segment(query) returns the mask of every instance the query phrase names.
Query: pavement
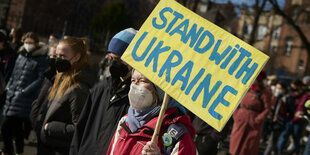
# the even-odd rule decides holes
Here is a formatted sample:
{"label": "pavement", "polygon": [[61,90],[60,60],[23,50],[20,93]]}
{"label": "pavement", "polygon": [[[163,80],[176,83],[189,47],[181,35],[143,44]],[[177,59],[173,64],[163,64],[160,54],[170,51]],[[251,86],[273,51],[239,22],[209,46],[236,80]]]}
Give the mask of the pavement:
{"label": "pavement", "polygon": [[[23,155],[36,155],[37,150],[36,147],[36,140],[35,133],[32,131],[29,137],[29,141],[27,140],[25,140],[24,152]],[[222,145],[219,150],[218,155],[229,155],[228,151],[229,149],[229,137],[230,139],[229,135],[222,144]],[[266,143],[261,143],[260,146],[258,155],[263,155],[263,153],[267,145]],[[3,142],[1,138],[0,140],[0,148],[4,147],[3,146]],[[287,152],[284,152],[283,155],[291,155]],[[303,150],[304,146],[304,144],[301,145],[302,150]],[[301,152],[299,155],[302,155],[302,151]]]}

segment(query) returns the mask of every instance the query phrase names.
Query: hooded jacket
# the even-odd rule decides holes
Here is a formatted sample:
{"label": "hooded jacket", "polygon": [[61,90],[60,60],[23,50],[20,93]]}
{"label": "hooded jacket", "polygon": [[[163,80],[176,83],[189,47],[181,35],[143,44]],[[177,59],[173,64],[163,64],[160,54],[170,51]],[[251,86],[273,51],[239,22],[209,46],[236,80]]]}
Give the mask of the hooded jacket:
{"label": "hooded jacket", "polygon": [[[145,144],[149,141],[151,141],[153,133],[155,129],[158,118],[158,116],[155,117],[138,129],[137,132],[132,133],[129,128],[129,124],[125,121],[128,115],[125,115],[120,121],[118,125],[117,129],[111,142],[108,150],[107,155],[136,155],[141,153]],[[177,107],[175,107],[167,110],[163,118],[161,129],[159,134],[158,145],[161,150],[163,155],[163,147],[162,138],[164,134],[167,130],[170,125],[179,123],[184,124],[188,132],[185,132],[179,140],[175,145],[171,153],[173,155],[182,155],[180,154],[188,155],[192,155],[196,154],[196,149],[195,145],[193,141],[193,136],[195,135],[195,131],[191,123],[189,115],[181,115]]]}
{"label": "hooded jacket", "polygon": [[[89,93],[89,89],[91,88],[95,81],[90,74],[88,74],[85,67],[79,74],[76,80],[79,85],[80,86],[74,85],[67,89],[62,97],[56,97],[52,100],[48,100],[48,109],[44,119],[43,124],[41,131],[41,139],[43,143],[57,151],[57,149],[64,150],[68,150],[75,130],[75,127],[78,121],[81,112],[84,106],[87,97]],[[45,131],[44,126],[46,124],[48,124],[47,128]]]}
{"label": "hooded jacket", "polygon": [[70,150],[70,155],[83,155],[87,154],[96,155],[101,155],[106,154],[108,148],[111,140],[116,129],[119,121],[128,111],[129,105],[128,94],[130,86],[130,82],[131,78],[129,78],[123,82],[115,81],[110,77],[102,81],[95,86],[88,97],[80,117],[72,142]]}
{"label": "hooded jacket", "polygon": [[27,52],[22,45],[20,53],[16,61],[13,72],[9,81],[7,85],[7,91],[6,100],[4,108],[3,115],[8,116],[15,116],[21,118],[28,118],[30,111],[32,102],[36,99],[40,90],[41,85],[44,79],[43,74],[46,69],[48,65],[47,55],[48,49],[45,45],[40,45],[31,52]]}

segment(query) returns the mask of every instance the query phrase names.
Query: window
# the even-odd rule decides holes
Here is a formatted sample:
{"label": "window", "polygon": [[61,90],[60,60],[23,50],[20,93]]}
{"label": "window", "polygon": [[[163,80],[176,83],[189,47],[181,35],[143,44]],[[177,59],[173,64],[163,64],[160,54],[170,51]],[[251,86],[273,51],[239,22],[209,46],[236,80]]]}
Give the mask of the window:
{"label": "window", "polygon": [[275,54],[277,51],[277,46],[276,45],[272,45],[270,48],[270,52],[271,54]]}
{"label": "window", "polygon": [[259,25],[258,29],[257,40],[261,40],[264,39],[265,35],[266,35],[267,27],[264,25]]}
{"label": "window", "polygon": [[284,49],[284,55],[286,56],[290,56],[292,51],[293,45],[293,38],[290,37],[286,39]]}
{"label": "window", "polygon": [[245,38],[249,38],[251,34],[253,27],[252,25],[245,24],[243,28],[243,37]]}
{"label": "window", "polygon": [[278,40],[280,35],[280,28],[281,27],[277,26],[273,28],[272,35],[272,40]]}
{"label": "window", "polygon": [[200,12],[205,13],[207,12],[207,5],[203,4],[201,4],[200,7]]}
{"label": "window", "polygon": [[297,21],[299,14],[299,8],[297,7],[296,6],[293,10],[292,15],[292,19],[295,21]]}
{"label": "window", "polygon": [[298,69],[303,69],[304,65],[304,61],[303,60],[299,60],[298,65]]}

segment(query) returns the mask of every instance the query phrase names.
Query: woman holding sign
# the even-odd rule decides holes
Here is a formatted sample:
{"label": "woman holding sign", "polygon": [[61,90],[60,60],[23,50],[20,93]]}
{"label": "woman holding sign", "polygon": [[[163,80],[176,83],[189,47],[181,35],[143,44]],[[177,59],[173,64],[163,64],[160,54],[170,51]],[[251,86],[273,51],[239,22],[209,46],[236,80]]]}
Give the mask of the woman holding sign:
{"label": "woman holding sign", "polygon": [[250,154],[253,155],[258,154],[259,145],[259,141],[262,133],[263,123],[267,116],[270,110],[271,94],[269,90],[265,89],[263,85],[263,81],[266,77],[266,74],[262,71],[258,76],[256,80],[244,97],[239,106],[236,110],[233,115],[234,122],[231,134],[229,153],[232,155],[246,155]]}
{"label": "woman holding sign", "polygon": [[159,134],[158,143],[152,143],[151,140],[161,107],[159,99],[158,90],[153,83],[152,83],[137,71],[134,71],[132,77],[130,90],[128,95],[130,103],[130,107],[127,114],[120,121],[109,147],[107,154],[127,155],[128,154],[157,154],[161,153],[166,154],[184,154],[189,155],[196,154],[196,148],[193,139],[195,132],[188,115],[184,115],[181,108],[177,108],[177,104],[170,103],[166,112],[163,118],[161,129]]}

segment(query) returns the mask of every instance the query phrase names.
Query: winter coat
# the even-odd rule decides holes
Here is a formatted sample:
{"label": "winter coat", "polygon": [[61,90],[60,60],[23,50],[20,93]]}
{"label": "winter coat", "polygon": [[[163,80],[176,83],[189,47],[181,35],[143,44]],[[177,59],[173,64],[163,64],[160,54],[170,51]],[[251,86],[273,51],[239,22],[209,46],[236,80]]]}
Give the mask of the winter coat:
{"label": "winter coat", "polygon": [[0,50],[0,71],[4,77],[4,80],[6,84],[9,80],[13,71],[15,63],[17,57],[17,53],[12,50],[11,48],[7,47],[2,50]]}
{"label": "winter coat", "polygon": [[110,78],[106,78],[106,79],[97,84],[92,90],[87,100],[79,121],[77,125],[76,131],[73,138],[70,150],[70,155],[83,155],[87,154],[92,155],[101,155],[106,154],[108,148],[111,140],[116,129],[119,121],[128,111],[129,105],[128,94],[130,86],[131,78],[129,78],[123,82],[117,81]]}
{"label": "winter coat", "polygon": [[[138,129],[137,132],[131,133],[130,128],[129,130],[129,125],[126,121],[127,115],[125,115],[120,121],[118,125],[117,129],[111,142],[108,150],[107,155],[136,155],[141,154],[142,150],[144,146],[147,142],[151,141],[152,137],[158,118],[158,116],[155,117]],[[195,130],[192,125],[190,119],[189,115],[184,115],[174,114],[178,111],[176,107],[167,110],[164,116],[161,128],[159,135],[158,144],[159,148],[163,151],[163,146],[162,139],[163,135],[167,132],[168,127],[172,124],[176,124],[179,123],[184,124],[188,132],[185,132],[176,143],[173,148],[171,154],[174,155],[192,155],[196,154],[196,149],[195,145],[193,141],[193,137],[195,134]]]}
{"label": "winter coat", "polygon": [[236,110],[233,115],[234,122],[231,134],[230,142],[229,153],[233,155],[246,155],[250,154],[254,155],[258,153],[259,145],[259,141],[262,133],[263,123],[269,113],[270,109],[271,101],[271,92],[265,89],[260,94],[253,90],[249,90],[244,97],[239,106]]}
{"label": "winter coat", "polygon": [[7,85],[7,91],[6,100],[3,113],[6,116],[15,116],[21,118],[28,118],[30,113],[31,107],[32,102],[36,99],[41,87],[44,78],[43,74],[46,69],[48,65],[47,54],[48,48],[45,46],[38,46],[36,49],[29,53],[21,46],[21,51],[16,61],[12,75]]}
{"label": "winter coat", "polygon": [[229,120],[221,132],[219,132],[212,127],[204,121],[202,120],[197,116],[195,116],[194,120],[192,122],[194,127],[196,131],[196,135],[199,136],[209,135],[213,140],[213,141],[218,142],[223,141],[227,136],[230,133],[232,125],[232,119]]}
{"label": "winter coat", "polygon": [[[91,88],[94,83],[92,76],[87,73],[85,68],[79,74],[76,80],[79,85],[75,84],[67,89],[62,97],[57,97],[58,95],[52,100],[49,100],[48,103],[49,106],[46,114],[44,119],[40,137],[43,143],[51,148],[57,152],[60,150],[69,150],[70,145],[75,129],[77,123],[81,112],[84,106],[86,100],[89,93],[89,89]],[[46,124],[48,124],[47,128],[45,131],[44,126]]]}
{"label": "winter coat", "polygon": [[44,120],[48,105],[48,96],[51,89],[53,85],[56,73],[50,73],[50,68],[44,73],[45,78],[43,82],[42,87],[39,94],[37,99],[32,103],[30,115],[30,120],[34,129],[39,128],[41,128],[42,124]]}
{"label": "winter coat", "polygon": [[291,121],[291,122],[296,123],[303,124],[304,122],[304,120],[303,119],[296,116],[295,115],[296,113],[302,111],[300,112],[305,112],[305,108],[304,105],[306,101],[310,99],[310,96],[307,94],[302,94],[298,95],[295,96],[294,94],[295,103],[294,104],[294,115]]}

